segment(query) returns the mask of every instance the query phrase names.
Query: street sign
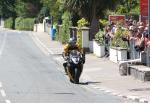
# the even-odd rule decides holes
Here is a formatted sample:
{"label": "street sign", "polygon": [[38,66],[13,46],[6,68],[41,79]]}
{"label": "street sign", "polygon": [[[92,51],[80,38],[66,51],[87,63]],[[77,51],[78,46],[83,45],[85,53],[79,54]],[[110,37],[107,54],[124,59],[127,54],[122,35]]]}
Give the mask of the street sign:
{"label": "street sign", "polygon": [[109,15],[109,20],[110,24],[111,22],[115,23],[115,24],[120,22],[124,24],[125,22],[125,15]]}
{"label": "street sign", "polygon": [[140,0],[140,21],[144,22],[146,25],[148,22],[148,0]]}
{"label": "street sign", "polygon": [[148,0],[140,0],[140,14],[143,16],[148,16]]}

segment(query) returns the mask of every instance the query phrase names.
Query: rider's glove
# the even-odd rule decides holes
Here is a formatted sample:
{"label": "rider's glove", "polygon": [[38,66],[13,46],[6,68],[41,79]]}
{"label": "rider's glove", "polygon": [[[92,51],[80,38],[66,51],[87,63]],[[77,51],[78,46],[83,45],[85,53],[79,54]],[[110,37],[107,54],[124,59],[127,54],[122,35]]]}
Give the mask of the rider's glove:
{"label": "rider's glove", "polygon": [[85,54],[82,54],[82,61],[84,65],[85,62]]}
{"label": "rider's glove", "polygon": [[66,56],[64,57],[65,61],[68,61],[69,57],[70,56]]}

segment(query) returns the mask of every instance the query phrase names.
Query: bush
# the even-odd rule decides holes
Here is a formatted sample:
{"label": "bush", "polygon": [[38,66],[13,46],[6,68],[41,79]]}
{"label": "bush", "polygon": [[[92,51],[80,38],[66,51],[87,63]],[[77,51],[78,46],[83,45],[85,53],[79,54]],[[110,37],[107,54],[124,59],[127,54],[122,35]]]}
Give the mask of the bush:
{"label": "bush", "polygon": [[99,31],[95,36],[95,40],[98,44],[103,45],[104,43],[104,31],[99,30]]}
{"label": "bush", "polygon": [[122,40],[122,37],[126,31],[124,30],[120,27],[119,27],[114,35],[113,40],[112,38],[111,45],[112,47],[116,47],[127,48],[128,46],[127,42]]}
{"label": "bush", "polygon": [[32,18],[24,18],[18,17],[20,18],[16,18],[15,23],[15,29],[20,30],[27,30],[32,31],[34,26],[34,19]]}
{"label": "bush", "polygon": [[81,28],[89,24],[87,20],[84,18],[80,19],[77,23],[78,25],[77,38],[77,42],[81,47],[82,45],[82,37]]}
{"label": "bush", "polygon": [[4,27],[7,28],[13,29],[14,27],[14,19],[11,17],[7,19],[4,21]]}
{"label": "bush", "polygon": [[109,23],[109,21],[105,19],[99,19],[99,22],[102,29]]}
{"label": "bush", "polygon": [[59,25],[54,23],[55,26],[56,24],[56,35],[55,40],[57,41],[61,41],[60,33],[59,29]]}
{"label": "bush", "polygon": [[70,28],[72,24],[70,18],[71,18],[71,14],[69,12],[65,12],[62,17],[63,22],[62,25],[62,29],[61,42],[64,43],[68,42],[68,40],[70,36],[70,33],[69,26]]}

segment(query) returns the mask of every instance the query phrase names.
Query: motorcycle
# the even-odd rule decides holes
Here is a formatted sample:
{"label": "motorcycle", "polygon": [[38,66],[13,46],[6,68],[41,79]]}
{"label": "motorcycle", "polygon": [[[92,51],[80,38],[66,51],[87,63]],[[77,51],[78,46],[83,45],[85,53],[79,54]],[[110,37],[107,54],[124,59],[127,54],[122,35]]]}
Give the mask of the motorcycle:
{"label": "motorcycle", "polygon": [[72,50],[72,52],[71,50],[68,57],[65,57],[63,54],[63,58],[67,61],[65,70],[68,76],[69,76],[70,82],[77,84],[79,83],[79,79],[83,69],[84,60],[83,62],[83,56],[80,52],[76,50]]}

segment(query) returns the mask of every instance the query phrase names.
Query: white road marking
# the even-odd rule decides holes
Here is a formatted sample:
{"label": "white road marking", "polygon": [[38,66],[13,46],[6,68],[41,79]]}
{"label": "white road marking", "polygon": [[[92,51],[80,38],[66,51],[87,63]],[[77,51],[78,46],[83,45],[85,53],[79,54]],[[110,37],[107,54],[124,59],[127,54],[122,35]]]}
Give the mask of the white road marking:
{"label": "white road marking", "polygon": [[6,97],[6,94],[4,90],[2,90],[4,89],[0,90],[2,96],[5,97]]}
{"label": "white road marking", "polygon": [[138,98],[138,96],[128,96],[129,99],[134,99]]}
{"label": "white road marking", "polygon": [[122,97],[124,96],[120,94],[117,96]]}
{"label": "white road marking", "polygon": [[6,103],[11,103],[11,101],[9,100],[5,100]]}
{"label": "white road marking", "polygon": [[[5,103],[11,103],[11,101],[7,99],[6,98],[6,93],[4,89],[0,89],[0,94],[1,92],[2,97],[5,97]],[[4,87],[3,86],[1,81],[0,84],[0,88]]]}
{"label": "white road marking", "polygon": [[[149,100],[147,99],[140,99],[140,101],[138,102],[143,103],[147,103],[145,102]],[[149,103],[150,102],[148,102],[148,103]]]}
{"label": "white road marking", "polygon": [[63,68],[57,68],[58,71],[59,69],[62,73],[64,71]]}
{"label": "white road marking", "polygon": [[2,82],[0,82],[0,88],[4,87],[2,86]]}
{"label": "white road marking", "polygon": [[0,54],[1,56],[4,49],[6,43],[6,39],[7,35],[5,32],[4,36],[0,50]]}
{"label": "white road marking", "polygon": [[94,86],[96,87],[92,87],[96,89],[100,89],[100,87]]}
{"label": "white road marking", "polygon": [[113,91],[108,90],[104,91],[107,93],[111,93]]}
{"label": "white road marking", "polygon": [[116,92],[113,93],[111,94],[116,96],[120,94],[118,93],[114,93]]}
{"label": "white road marking", "polygon": [[18,34],[22,33],[20,32],[22,31],[17,31]]}
{"label": "white road marking", "polygon": [[93,72],[98,71],[103,69],[98,67],[96,68],[90,68],[86,67],[88,68],[83,70],[86,72]]}
{"label": "white road marking", "polygon": [[45,46],[47,45],[43,45],[45,44],[41,42],[39,38],[34,35],[36,34],[33,34],[36,40],[47,50],[50,54],[54,54],[50,49]]}

